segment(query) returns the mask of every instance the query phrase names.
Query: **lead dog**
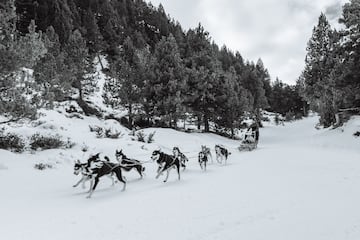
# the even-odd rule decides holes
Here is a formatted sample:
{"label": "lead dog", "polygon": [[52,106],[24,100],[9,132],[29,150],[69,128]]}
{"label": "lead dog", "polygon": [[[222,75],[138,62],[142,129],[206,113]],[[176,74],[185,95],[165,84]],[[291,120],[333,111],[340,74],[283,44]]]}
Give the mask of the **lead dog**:
{"label": "lead dog", "polygon": [[142,179],[143,177],[143,172],[145,171],[145,167],[143,167],[141,162],[137,160],[133,159],[129,159],[121,150],[119,152],[117,149],[115,153],[116,159],[121,165],[122,169],[126,170],[124,171],[129,171],[132,169],[136,169]]}
{"label": "lead dog", "polygon": [[[73,185],[73,187],[77,187],[81,182],[83,190],[85,187],[85,182],[91,180],[92,174],[91,167],[96,168],[97,165],[102,164],[98,154],[95,155],[90,157],[87,161],[87,163],[81,163],[79,160],[75,161],[74,166],[74,174],[77,175],[81,174],[81,178],[77,183]],[[113,179],[113,174],[107,176],[112,180],[112,186],[114,186],[115,182],[114,177]],[[104,158],[108,161],[110,160],[106,157]]]}
{"label": "lead dog", "polygon": [[224,160],[226,166],[226,162],[229,155],[231,154],[224,146],[220,145],[215,145],[216,158],[217,162],[221,164],[223,160]]}
{"label": "lead dog", "polygon": [[157,162],[159,166],[157,172],[156,180],[165,170],[167,173],[166,179],[164,181],[165,183],[168,179],[170,170],[173,168],[176,168],[178,174],[178,178],[180,181],[180,162],[178,158],[174,158],[173,156],[166,154],[158,150],[155,150],[152,154],[151,158],[152,160]]}
{"label": "lead dog", "polygon": [[77,187],[80,183],[82,183],[82,187],[84,190],[85,186],[85,182],[90,180],[91,178],[91,173],[88,167],[86,166],[89,164],[85,163],[82,163],[78,160],[77,160],[74,165],[74,173],[75,175],[79,175],[81,172],[81,178],[77,183],[73,185],[73,187]]}

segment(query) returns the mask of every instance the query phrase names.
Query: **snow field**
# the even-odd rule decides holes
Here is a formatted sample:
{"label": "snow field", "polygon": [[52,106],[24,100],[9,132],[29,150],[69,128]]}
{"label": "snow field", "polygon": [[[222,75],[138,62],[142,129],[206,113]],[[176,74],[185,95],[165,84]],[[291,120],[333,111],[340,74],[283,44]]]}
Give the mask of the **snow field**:
{"label": "snow field", "polygon": [[[88,124],[106,124],[93,118],[77,119],[62,118],[55,111],[47,115],[47,122],[52,122],[63,136],[69,137],[78,144],[73,149],[47,150],[43,152],[16,154],[1,150],[0,169],[0,230],[4,239],[14,240],[25,239],[110,239],[199,239],[304,240],[360,239],[360,194],[358,188],[360,181],[360,140],[351,135],[359,127],[360,119],[355,117],[344,128],[332,130],[327,129],[315,130],[316,116],[282,126],[268,125],[261,129],[258,149],[251,152],[239,152],[236,148],[240,142],[226,139],[212,134],[184,133],[168,129],[145,129],[146,134],[155,131],[155,143],[145,144],[131,140],[126,133],[122,139],[99,139],[89,132]],[[179,182],[176,172],[172,171],[167,183],[162,182],[165,176],[155,179],[156,163],[146,162],[145,178],[140,180],[136,172],[124,172],[128,182],[126,191],[121,192],[122,185],[118,184],[112,187],[109,178],[103,177],[91,199],[86,198],[86,189],[71,187],[80,177],[73,175],[73,161],[77,159],[85,161],[88,156],[98,151],[108,155],[113,162],[115,149],[123,149],[125,154],[143,161],[149,161],[151,152],[159,147],[165,152],[170,153],[173,146],[178,146],[191,159]],[[196,158],[202,144],[212,148],[214,163],[209,165],[207,173],[201,171]],[[226,166],[215,163],[214,145],[219,143],[227,146],[232,153]],[[34,169],[33,165],[38,162],[53,163],[55,168],[41,171]],[[87,153],[80,151],[83,142],[90,147]]]}

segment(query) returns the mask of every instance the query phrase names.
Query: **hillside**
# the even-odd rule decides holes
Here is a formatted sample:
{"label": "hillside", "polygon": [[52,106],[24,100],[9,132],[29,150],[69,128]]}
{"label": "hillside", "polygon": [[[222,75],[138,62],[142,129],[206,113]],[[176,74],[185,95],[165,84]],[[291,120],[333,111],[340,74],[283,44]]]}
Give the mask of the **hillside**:
{"label": "hillside", "polygon": [[[89,117],[82,119],[70,119],[54,111],[48,111],[42,119],[54,126],[52,132],[58,132],[78,143],[72,150],[47,150],[42,152],[17,154],[1,150],[0,168],[1,214],[0,222],[3,239],[113,239],[118,238],[135,239],[296,239],[302,240],[359,239],[360,235],[359,220],[359,207],[360,195],[357,190],[360,183],[360,141],[351,134],[359,130],[360,118],[353,118],[341,129],[332,130],[326,129],[316,131],[314,127],[318,120],[316,116],[281,126],[268,125],[263,128],[258,149],[251,152],[239,152],[236,148],[240,142],[226,139],[212,134],[183,133],[168,129],[146,129],[145,133],[156,131],[154,144],[146,144],[131,140],[124,128],[117,126],[125,135],[120,139],[98,139],[89,130],[88,125],[105,125],[102,121]],[[88,155],[99,151],[107,155],[114,161],[114,150],[121,147],[128,156],[147,162],[144,180],[139,180],[135,172],[125,173],[128,183],[126,191],[122,192],[119,184],[111,188],[109,178],[102,179],[92,198],[87,200],[85,189],[71,187],[80,177],[73,175],[73,160],[78,159],[85,161]],[[168,183],[162,183],[162,177],[155,179],[156,164],[149,161],[152,150],[161,147],[166,153],[175,145],[180,147],[191,159],[179,182],[171,171]],[[215,163],[210,165],[207,172],[201,172],[196,157],[202,143],[212,147],[218,143],[225,145],[232,153],[226,166]],[[54,168],[41,171],[33,168],[35,163],[50,163]],[[83,142],[90,147],[85,154],[80,149]],[[110,125],[115,126],[114,122],[107,121]]]}

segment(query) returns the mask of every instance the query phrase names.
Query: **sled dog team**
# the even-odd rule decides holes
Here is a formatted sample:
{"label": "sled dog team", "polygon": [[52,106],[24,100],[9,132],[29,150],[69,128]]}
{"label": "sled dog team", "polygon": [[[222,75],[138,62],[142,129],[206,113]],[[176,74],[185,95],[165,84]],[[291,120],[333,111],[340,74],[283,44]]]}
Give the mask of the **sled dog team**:
{"label": "sled dog team", "polygon": [[[106,176],[112,179],[112,185],[114,185],[114,181],[113,176],[115,175],[118,180],[124,184],[122,190],[124,191],[126,187],[126,180],[122,174],[122,171],[129,171],[133,169],[143,178],[145,169],[142,162],[138,160],[129,158],[120,150],[116,150],[115,155],[117,163],[110,162],[110,160],[106,155],[103,160],[100,158],[99,153],[89,158],[86,163],[81,163],[78,159],[74,165],[74,175],[81,175],[81,179],[72,187],[77,187],[80,183],[84,189],[85,187],[85,182],[90,180],[90,188],[88,198],[91,197],[98,184],[101,177]],[[178,147],[173,147],[173,155],[169,155],[159,150],[154,150],[151,156],[152,161],[156,162],[158,166],[156,178],[159,178],[162,174],[167,173],[164,182],[168,180],[170,170],[175,168],[178,174],[178,178],[180,181],[180,169],[186,170],[186,162],[190,161],[180,150]],[[198,154],[198,161],[201,169],[206,171],[207,163],[209,160],[213,161],[210,148],[206,146],[202,145],[201,150]],[[221,164],[224,160],[225,165],[229,155],[231,154],[223,145],[215,145],[216,161]]]}

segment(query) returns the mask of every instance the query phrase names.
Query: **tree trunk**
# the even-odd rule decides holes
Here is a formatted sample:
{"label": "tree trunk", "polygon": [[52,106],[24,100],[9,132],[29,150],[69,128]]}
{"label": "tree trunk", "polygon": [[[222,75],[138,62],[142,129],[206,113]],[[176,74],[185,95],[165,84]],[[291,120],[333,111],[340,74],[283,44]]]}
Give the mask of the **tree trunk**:
{"label": "tree trunk", "polygon": [[[98,117],[102,117],[102,114],[95,108],[88,105],[88,103],[83,100],[83,94],[82,85],[81,81],[79,81],[73,86],[78,89],[79,93],[79,97],[76,99],[75,100],[83,111],[84,111],[85,115],[89,116],[94,115]],[[74,100],[73,98],[72,100]]]}
{"label": "tree trunk", "polygon": [[255,108],[255,120],[257,124],[259,127],[263,127],[261,119],[261,115],[260,110],[258,107],[256,110]]}
{"label": "tree trunk", "polygon": [[104,70],[104,66],[103,65],[99,54],[97,54],[97,57],[101,67],[101,70]]}
{"label": "tree trunk", "polygon": [[128,105],[129,113],[128,111],[129,121],[129,129],[132,129],[133,127],[133,117],[132,108],[132,104],[130,104]]}
{"label": "tree trunk", "polygon": [[197,125],[198,130],[202,129],[201,128],[201,118],[199,114],[197,117],[198,118]]}
{"label": "tree trunk", "polygon": [[209,126],[209,122],[207,114],[204,115],[204,120],[205,132],[209,132],[210,131]]}
{"label": "tree trunk", "polygon": [[172,128],[173,128],[172,125],[172,114],[169,114],[169,127]]}
{"label": "tree trunk", "polygon": [[75,99],[75,100],[78,104],[80,108],[84,111],[85,115],[88,116],[94,115],[98,117],[102,117],[102,115],[97,109],[90,106],[81,98],[77,98],[79,99]]}
{"label": "tree trunk", "polygon": [[176,115],[174,117],[174,129],[175,129],[179,128],[177,127],[177,123],[178,119]]}
{"label": "tree trunk", "polygon": [[235,134],[234,129],[235,128],[231,127],[231,138],[233,139]]}
{"label": "tree trunk", "polygon": [[303,107],[303,116],[307,116],[307,104],[304,100]]}

